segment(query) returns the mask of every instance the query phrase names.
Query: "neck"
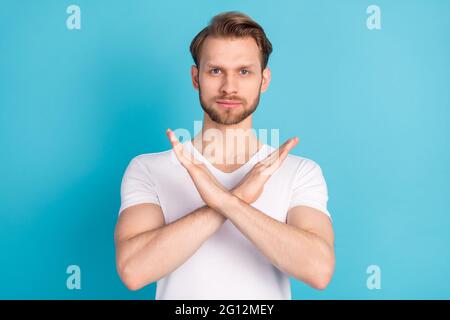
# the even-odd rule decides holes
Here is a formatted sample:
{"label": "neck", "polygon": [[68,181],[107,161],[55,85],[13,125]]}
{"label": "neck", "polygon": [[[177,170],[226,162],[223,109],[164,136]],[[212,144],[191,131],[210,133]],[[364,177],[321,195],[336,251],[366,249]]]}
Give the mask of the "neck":
{"label": "neck", "polygon": [[263,145],[256,137],[255,131],[252,127],[252,114],[241,122],[233,125],[223,125],[212,121],[205,112],[202,130],[194,138],[192,142],[195,148],[207,159],[212,163],[228,165],[232,166],[246,163]]}

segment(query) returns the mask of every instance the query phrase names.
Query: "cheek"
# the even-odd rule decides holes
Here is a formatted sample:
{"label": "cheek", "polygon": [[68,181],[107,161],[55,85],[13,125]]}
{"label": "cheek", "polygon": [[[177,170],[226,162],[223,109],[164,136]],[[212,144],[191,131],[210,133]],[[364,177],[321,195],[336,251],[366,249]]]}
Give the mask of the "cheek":
{"label": "cheek", "polygon": [[244,83],[243,83],[241,87],[241,94],[246,96],[251,99],[259,95],[260,91],[260,82],[256,81],[251,81]]}
{"label": "cheek", "polygon": [[219,81],[215,81],[215,79],[207,79],[200,77],[199,82],[200,80],[200,85],[203,97],[207,97],[214,96],[220,91],[220,83]]}

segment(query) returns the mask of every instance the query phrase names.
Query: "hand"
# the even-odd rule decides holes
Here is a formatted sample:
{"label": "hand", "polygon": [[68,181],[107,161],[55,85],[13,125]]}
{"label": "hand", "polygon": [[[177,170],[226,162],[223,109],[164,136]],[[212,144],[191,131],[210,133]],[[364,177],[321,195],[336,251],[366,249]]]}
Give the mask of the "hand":
{"label": "hand", "polygon": [[181,143],[180,143],[172,130],[167,129],[166,133],[171,143],[176,156],[180,163],[185,167],[192,179],[201,197],[205,204],[214,209],[218,209],[224,202],[227,196],[232,198],[232,194],[222,186],[210,172],[204,164],[197,160],[191,155],[187,155]]}
{"label": "hand", "polygon": [[255,165],[235,188],[233,188],[232,193],[233,194],[242,200],[250,204],[256,201],[262,193],[266,182],[269,178],[280,166],[290,151],[299,141],[298,137],[295,137],[288,140],[281,146],[267,157]]}

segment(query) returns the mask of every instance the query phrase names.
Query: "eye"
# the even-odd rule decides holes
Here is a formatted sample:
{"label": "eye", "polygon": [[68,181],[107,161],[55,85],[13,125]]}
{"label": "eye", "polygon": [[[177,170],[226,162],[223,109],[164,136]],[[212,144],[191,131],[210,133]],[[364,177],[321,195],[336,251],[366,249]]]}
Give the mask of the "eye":
{"label": "eye", "polygon": [[210,73],[215,74],[219,74],[220,73],[220,69],[218,68],[212,68],[210,71]]}
{"label": "eye", "polygon": [[245,75],[249,74],[249,71],[246,69],[242,69],[241,72],[241,74]]}

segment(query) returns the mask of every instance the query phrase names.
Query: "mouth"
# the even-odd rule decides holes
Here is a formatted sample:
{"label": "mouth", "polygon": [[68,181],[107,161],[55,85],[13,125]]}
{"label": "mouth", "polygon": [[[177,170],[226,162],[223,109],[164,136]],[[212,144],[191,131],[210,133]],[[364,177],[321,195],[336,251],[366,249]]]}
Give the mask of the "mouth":
{"label": "mouth", "polygon": [[217,104],[222,107],[225,108],[229,109],[236,108],[242,105],[242,103],[238,101],[234,100],[216,100]]}

